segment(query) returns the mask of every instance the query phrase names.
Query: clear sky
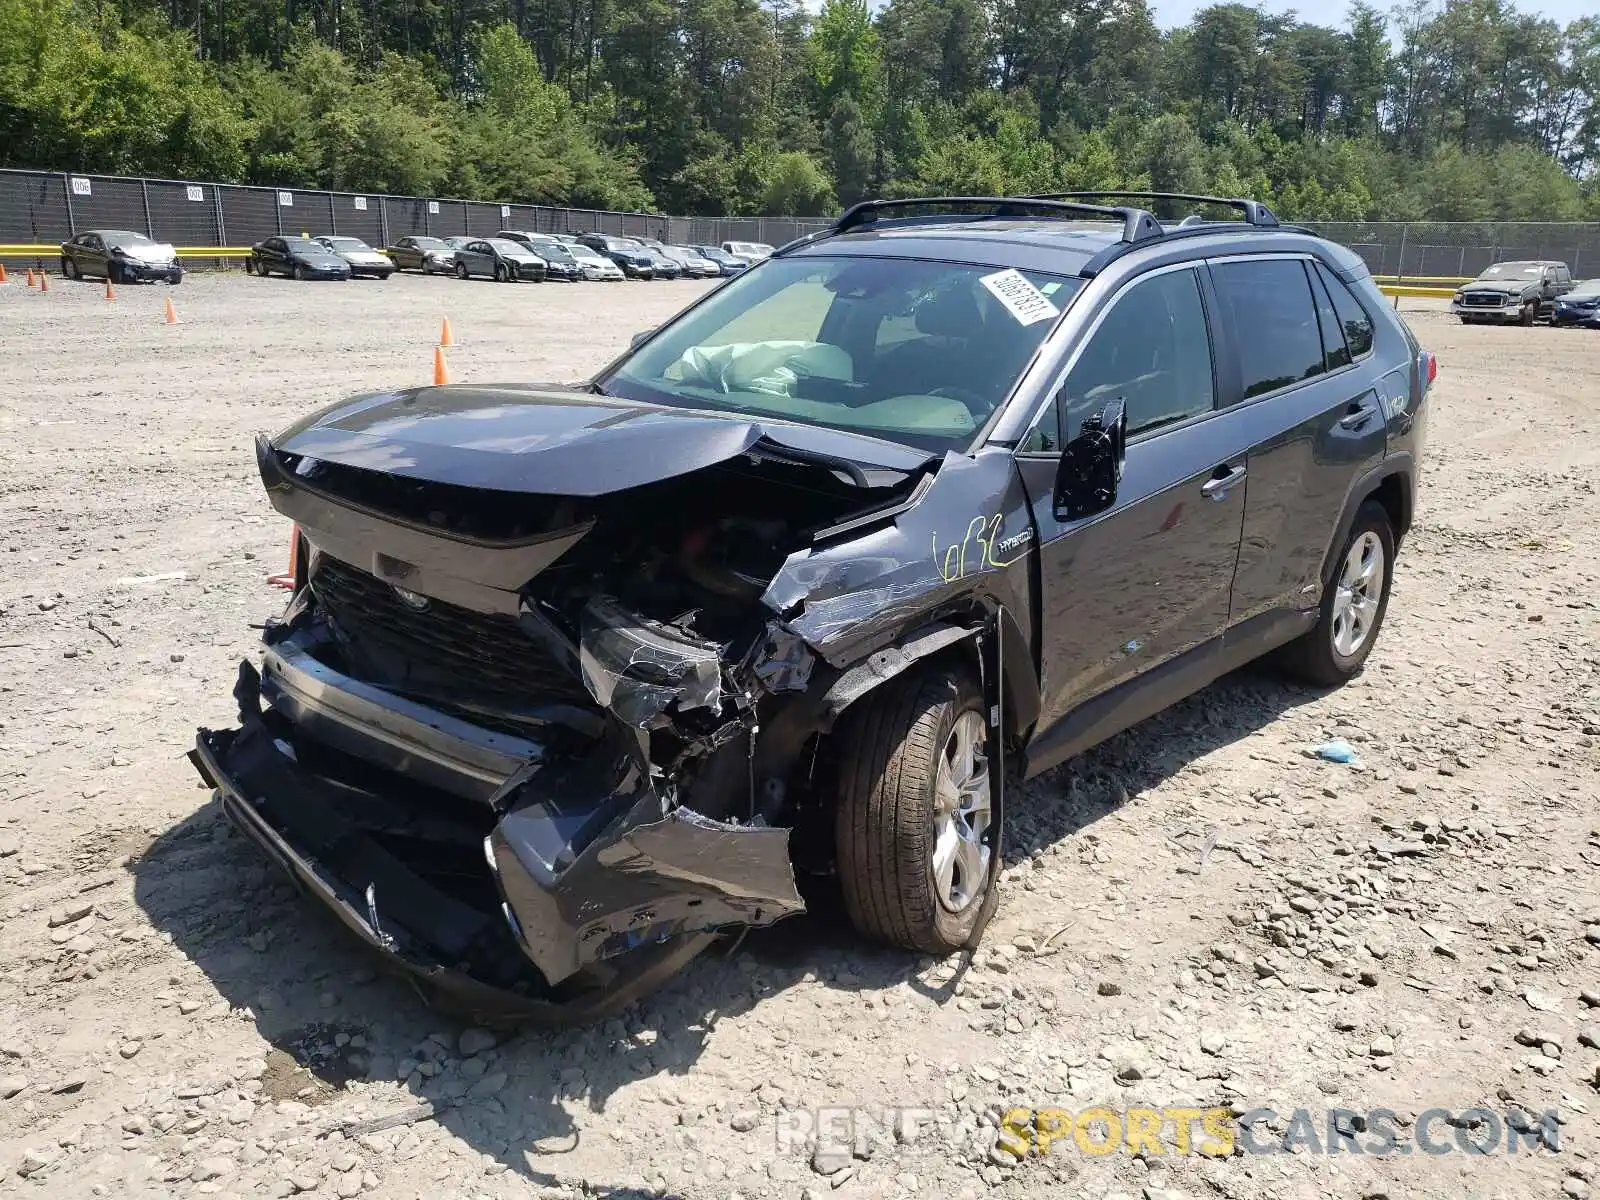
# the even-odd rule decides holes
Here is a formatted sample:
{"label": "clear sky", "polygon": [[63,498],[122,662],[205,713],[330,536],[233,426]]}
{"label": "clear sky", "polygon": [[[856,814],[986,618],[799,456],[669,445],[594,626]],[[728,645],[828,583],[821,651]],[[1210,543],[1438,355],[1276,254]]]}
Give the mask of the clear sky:
{"label": "clear sky", "polygon": [[[1338,0],[1332,3],[1325,2],[1296,3],[1291,0],[1259,0],[1258,6],[1271,13],[1296,12],[1301,20],[1320,24],[1343,25],[1346,6]],[[1557,21],[1564,25],[1582,16],[1594,15],[1600,5],[1600,0],[1521,0],[1516,6],[1519,10]],[[1210,0],[1152,0],[1151,7],[1159,27],[1168,28],[1186,24],[1196,11],[1209,6]],[[1384,10],[1388,5],[1379,2],[1375,7]]]}

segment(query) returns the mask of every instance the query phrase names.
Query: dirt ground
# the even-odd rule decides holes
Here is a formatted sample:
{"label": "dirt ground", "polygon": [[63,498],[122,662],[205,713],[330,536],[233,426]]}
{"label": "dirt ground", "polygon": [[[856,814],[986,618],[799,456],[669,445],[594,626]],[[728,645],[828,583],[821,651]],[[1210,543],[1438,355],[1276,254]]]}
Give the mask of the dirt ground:
{"label": "dirt ground", "polygon": [[[833,914],[803,916],[706,959],[624,1017],[587,1030],[496,1039],[429,1011],[227,827],[184,757],[197,724],[228,724],[236,665],[285,598],[265,580],[284,565],[287,531],[261,495],[249,441],[347,392],[427,382],[441,318],[452,320],[457,381],[577,378],[698,293],[699,284],[501,286],[441,279],[302,285],[225,275],[103,296],[96,286],[0,287],[0,1196],[563,1197],[673,1193],[689,1197],[980,1196],[1334,1198],[1599,1196],[1600,941],[1600,334],[1458,326],[1434,305],[1406,310],[1440,363],[1418,524],[1403,551],[1383,638],[1359,681],[1324,695],[1244,671],[1013,795],[1003,905],[976,960],[933,963],[860,945]],[[1136,1153],[1087,1154],[1073,1140],[1019,1162],[996,1143],[996,1123],[1011,1106],[1078,1113],[1097,1105],[1275,1110],[1251,1145],[1280,1153],[1180,1154],[1172,1131]],[[818,1105],[927,1110],[926,1128],[847,1148],[800,1144]],[[1394,1111],[1395,1152],[1325,1154],[1329,1109]],[[1546,1149],[1467,1154],[1512,1112],[1560,1113]],[[1321,762],[1308,748],[1337,737],[1356,748],[1356,765]],[[394,1113],[412,1120],[375,1133],[348,1126]],[[170,293],[182,323],[160,319]]]}

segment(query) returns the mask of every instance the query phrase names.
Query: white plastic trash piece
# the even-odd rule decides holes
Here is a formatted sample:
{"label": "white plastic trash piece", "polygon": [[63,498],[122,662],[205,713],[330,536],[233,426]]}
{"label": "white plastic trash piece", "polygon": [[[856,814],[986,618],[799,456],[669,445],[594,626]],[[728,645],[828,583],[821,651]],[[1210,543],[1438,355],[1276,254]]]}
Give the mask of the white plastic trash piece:
{"label": "white plastic trash piece", "polygon": [[129,586],[189,579],[189,573],[185,570],[172,571],[149,575],[123,577],[116,580],[117,586]]}

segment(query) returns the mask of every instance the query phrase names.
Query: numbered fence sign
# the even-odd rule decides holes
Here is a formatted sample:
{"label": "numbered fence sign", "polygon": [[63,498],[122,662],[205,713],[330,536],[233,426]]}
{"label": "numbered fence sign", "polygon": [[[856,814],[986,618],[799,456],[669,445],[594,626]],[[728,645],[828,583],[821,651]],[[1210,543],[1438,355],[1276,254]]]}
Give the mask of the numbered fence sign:
{"label": "numbered fence sign", "polygon": [[278,200],[281,207],[293,207],[293,196],[292,192],[286,191],[278,191]]}
{"label": "numbered fence sign", "polygon": [[428,213],[431,215],[438,215],[440,211],[439,202],[430,200],[428,203]]}
{"label": "numbered fence sign", "polygon": [[357,196],[353,198],[353,205],[356,210],[367,211],[367,198],[363,196]]}
{"label": "numbered fence sign", "polygon": [[185,188],[188,201],[201,202],[204,198],[204,191],[203,187],[196,185],[189,185]]}
{"label": "numbered fence sign", "polygon": [[500,205],[500,214],[503,220],[509,220],[511,213],[511,207],[508,205]]}
{"label": "numbered fence sign", "polygon": [[91,182],[88,178],[80,177],[71,177],[71,190],[74,195],[87,196],[92,195]]}

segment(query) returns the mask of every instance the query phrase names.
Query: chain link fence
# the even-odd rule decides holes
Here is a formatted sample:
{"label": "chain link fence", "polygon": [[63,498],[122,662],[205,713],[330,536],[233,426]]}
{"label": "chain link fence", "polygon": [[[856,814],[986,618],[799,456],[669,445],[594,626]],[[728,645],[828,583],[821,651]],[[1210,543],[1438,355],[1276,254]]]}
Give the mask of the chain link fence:
{"label": "chain link fence", "polygon": [[1416,280],[1472,278],[1494,262],[1525,260],[1553,260],[1567,263],[1575,277],[1600,276],[1600,223],[1560,222],[1305,222],[1306,227],[1361,254],[1374,276]]}
{"label": "chain link fence", "polygon": [[[573,234],[589,232],[658,238],[671,244],[717,245],[729,240],[778,245],[828,225],[826,218],[685,217],[460,200],[0,169],[0,260],[43,265],[44,255],[19,253],[20,246],[52,246],[87,229],[130,229],[181,248],[194,266],[195,251],[211,248],[240,250],[266,237],[284,234],[347,234],[381,247],[407,235],[486,235],[504,229]],[[1310,222],[1307,227],[1360,253],[1375,276],[1417,280],[1448,280],[1471,277],[1495,261],[1549,259],[1568,262],[1575,276],[1600,275],[1600,223],[1446,222]]]}

